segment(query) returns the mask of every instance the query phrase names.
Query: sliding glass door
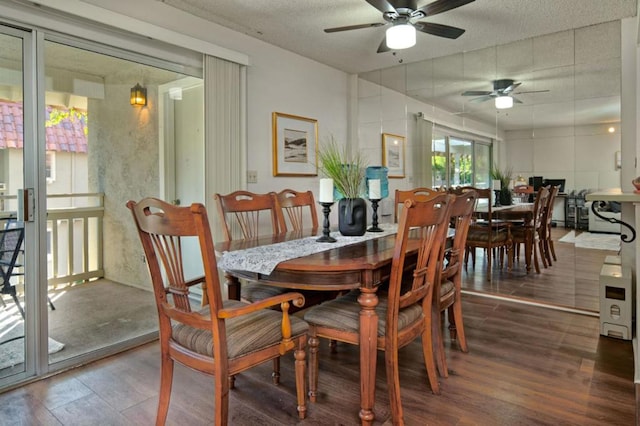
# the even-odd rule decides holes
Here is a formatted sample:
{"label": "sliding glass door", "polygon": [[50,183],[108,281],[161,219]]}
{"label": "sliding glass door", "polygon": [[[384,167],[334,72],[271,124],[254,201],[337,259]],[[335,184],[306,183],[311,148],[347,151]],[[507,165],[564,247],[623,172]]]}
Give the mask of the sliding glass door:
{"label": "sliding glass door", "polygon": [[13,382],[33,374],[36,368],[36,355],[43,339],[38,339],[34,332],[40,324],[40,315],[34,315],[38,308],[39,294],[42,289],[38,262],[40,213],[40,191],[38,165],[42,158],[39,154],[35,130],[36,114],[34,74],[35,52],[32,32],[0,26],[0,150],[0,357],[0,384]]}
{"label": "sliding glass door", "polygon": [[[204,104],[202,70],[52,32],[21,30],[0,25],[0,230],[8,243],[6,228],[19,228],[19,240],[13,246],[17,254],[10,277],[4,265],[0,299],[0,389],[31,378],[83,363],[157,338],[157,312],[143,253],[126,201],[149,196],[166,198],[166,168],[173,169],[173,198],[186,202],[204,202]],[[146,91],[143,105],[132,105],[130,91],[138,85]]]}
{"label": "sliding glass door", "polygon": [[490,177],[491,163],[491,144],[449,135],[442,129],[438,129],[433,132],[431,165],[432,173],[432,184],[433,188],[456,186],[475,186],[479,188],[488,188],[491,181]]}

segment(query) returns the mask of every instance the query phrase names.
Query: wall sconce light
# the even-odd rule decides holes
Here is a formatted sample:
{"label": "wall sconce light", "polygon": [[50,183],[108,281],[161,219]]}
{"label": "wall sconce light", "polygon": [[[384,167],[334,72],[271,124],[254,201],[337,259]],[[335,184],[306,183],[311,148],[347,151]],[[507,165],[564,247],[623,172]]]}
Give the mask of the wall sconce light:
{"label": "wall sconce light", "polygon": [[131,89],[130,96],[130,101],[131,105],[138,106],[147,106],[147,89],[143,87],[137,82],[136,85]]}

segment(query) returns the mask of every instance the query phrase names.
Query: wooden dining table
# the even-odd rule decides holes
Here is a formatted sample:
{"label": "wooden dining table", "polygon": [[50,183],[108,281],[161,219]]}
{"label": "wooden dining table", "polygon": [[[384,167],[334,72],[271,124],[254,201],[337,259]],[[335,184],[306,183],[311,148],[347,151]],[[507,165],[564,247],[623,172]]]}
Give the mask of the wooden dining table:
{"label": "wooden dining table", "polygon": [[[377,348],[378,320],[375,308],[378,303],[377,290],[380,285],[389,280],[396,234],[392,234],[344,246],[280,262],[269,275],[241,270],[224,270],[229,298],[238,300],[240,296],[240,278],[254,282],[292,289],[304,290],[329,291],[359,289],[360,293],[358,300],[361,307],[360,316],[360,391],[361,399],[359,415],[362,425],[371,425],[374,419],[374,411]],[[226,251],[232,251],[261,246],[272,246],[275,255],[279,243],[311,235],[295,232],[276,236],[272,236],[250,240],[215,243],[216,252],[220,256]],[[409,249],[408,256],[417,256],[417,246]],[[321,243],[331,246],[332,243]]]}

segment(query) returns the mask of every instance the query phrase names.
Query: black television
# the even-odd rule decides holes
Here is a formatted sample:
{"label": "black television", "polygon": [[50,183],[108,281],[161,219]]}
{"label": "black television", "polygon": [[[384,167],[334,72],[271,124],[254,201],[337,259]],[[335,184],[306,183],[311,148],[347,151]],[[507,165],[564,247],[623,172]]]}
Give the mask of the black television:
{"label": "black television", "polygon": [[559,193],[564,193],[565,191],[565,187],[566,179],[545,179],[543,183],[543,186],[559,186]]}

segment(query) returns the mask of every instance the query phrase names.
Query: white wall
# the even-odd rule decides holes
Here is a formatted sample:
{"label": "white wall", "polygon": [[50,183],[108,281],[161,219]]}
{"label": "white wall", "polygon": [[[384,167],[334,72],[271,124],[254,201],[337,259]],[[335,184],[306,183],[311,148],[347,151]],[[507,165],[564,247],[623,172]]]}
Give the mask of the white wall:
{"label": "white wall", "polygon": [[608,133],[609,125],[604,124],[600,125],[550,128],[505,132],[506,159],[508,164],[513,165],[514,175],[521,175],[526,178],[530,176],[541,176],[552,179],[566,179],[565,192],[573,190],[620,188],[620,170],[616,169],[614,162],[616,152],[621,150],[620,125],[614,123],[615,133]]}

